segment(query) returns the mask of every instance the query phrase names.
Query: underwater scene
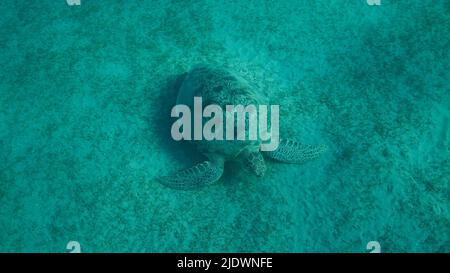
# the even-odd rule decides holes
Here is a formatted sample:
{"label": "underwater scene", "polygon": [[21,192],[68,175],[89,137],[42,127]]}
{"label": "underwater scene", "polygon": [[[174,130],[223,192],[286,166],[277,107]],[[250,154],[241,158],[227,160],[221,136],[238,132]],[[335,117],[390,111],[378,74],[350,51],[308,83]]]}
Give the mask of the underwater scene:
{"label": "underwater scene", "polygon": [[[136,0],[41,0],[37,1],[5,0],[0,6],[0,252],[280,252],[344,252],[348,253],[389,252],[450,252],[450,58],[450,2],[446,0]],[[175,139],[173,132],[179,123],[174,106],[192,101],[195,96],[203,97],[203,104],[254,104],[278,109],[276,122],[271,121],[267,135],[277,145],[275,150],[262,150],[262,140],[205,140],[197,140]]]}

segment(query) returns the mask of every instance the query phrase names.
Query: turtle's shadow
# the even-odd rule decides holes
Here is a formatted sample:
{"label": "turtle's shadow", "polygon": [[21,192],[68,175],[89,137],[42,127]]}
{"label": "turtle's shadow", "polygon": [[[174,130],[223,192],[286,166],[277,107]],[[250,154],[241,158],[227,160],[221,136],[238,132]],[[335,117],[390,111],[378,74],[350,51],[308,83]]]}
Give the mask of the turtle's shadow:
{"label": "turtle's shadow", "polygon": [[[149,126],[154,133],[155,131],[156,141],[163,152],[169,154],[171,159],[175,160],[172,165],[188,166],[193,165],[204,160],[204,157],[196,150],[194,146],[184,141],[175,141],[171,135],[171,127],[177,118],[171,118],[171,110],[176,103],[177,94],[182,82],[186,76],[186,72],[182,74],[168,77],[161,89],[158,98],[157,103],[153,103],[152,106],[156,108],[154,112],[158,114],[149,117]],[[174,170],[178,170],[181,168],[174,167]]]}

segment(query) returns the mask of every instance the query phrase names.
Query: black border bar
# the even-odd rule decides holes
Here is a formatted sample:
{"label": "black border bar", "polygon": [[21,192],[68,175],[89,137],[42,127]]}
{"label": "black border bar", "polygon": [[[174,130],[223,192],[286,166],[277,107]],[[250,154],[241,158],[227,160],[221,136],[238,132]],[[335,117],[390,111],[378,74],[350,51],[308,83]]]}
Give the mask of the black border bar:
{"label": "black border bar", "polygon": [[[52,267],[52,265],[62,264],[66,267],[86,271],[86,264],[97,264],[104,269],[109,268],[116,269],[121,266],[139,266],[143,272],[158,272],[162,270],[170,272],[268,272],[293,271],[298,272],[314,270],[325,268],[335,269],[340,268],[348,269],[353,268],[362,270],[373,269],[386,270],[386,263],[394,263],[403,268],[414,268],[420,265],[431,265],[436,266],[438,262],[448,262],[450,254],[389,254],[385,253],[377,254],[328,254],[272,253],[169,253],[156,253],[136,254],[114,253],[110,254],[102,253],[96,253],[90,254],[86,253],[74,254],[70,253],[50,254],[0,254],[0,260],[3,266],[9,263],[15,268],[25,265]],[[190,261],[210,260],[209,269],[205,270],[204,263],[198,262],[196,267],[179,267],[181,260],[183,265],[185,260]],[[253,261],[252,267],[242,261]],[[229,266],[232,259],[234,266]]]}

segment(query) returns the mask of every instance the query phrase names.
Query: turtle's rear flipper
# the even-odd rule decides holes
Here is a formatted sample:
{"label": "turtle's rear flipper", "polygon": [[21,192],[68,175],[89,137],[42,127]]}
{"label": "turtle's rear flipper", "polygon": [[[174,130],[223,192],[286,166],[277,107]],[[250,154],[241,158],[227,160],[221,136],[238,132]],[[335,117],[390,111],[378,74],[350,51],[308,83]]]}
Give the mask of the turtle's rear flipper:
{"label": "turtle's rear flipper", "polygon": [[321,156],[327,149],[327,145],[321,145],[315,146],[302,144],[292,140],[282,139],[281,140],[278,147],[275,151],[264,152],[267,156],[278,161],[286,163],[300,164],[310,160],[315,159]]}
{"label": "turtle's rear flipper", "polygon": [[219,180],[223,173],[224,167],[223,162],[217,162],[205,161],[192,167],[178,172],[172,175],[168,176],[162,177],[158,179],[160,183],[166,186],[174,189],[187,190],[199,188],[213,183]]}

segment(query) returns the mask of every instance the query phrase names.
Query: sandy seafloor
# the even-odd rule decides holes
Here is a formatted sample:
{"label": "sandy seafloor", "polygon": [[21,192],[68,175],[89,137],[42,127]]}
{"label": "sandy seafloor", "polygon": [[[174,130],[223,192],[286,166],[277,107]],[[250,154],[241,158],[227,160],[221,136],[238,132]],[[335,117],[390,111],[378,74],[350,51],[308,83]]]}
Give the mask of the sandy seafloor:
{"label": "sandy seafloor", "polygon": [[[449,51],[450,2],[446,1],[381,0],[382,6],[368,6],[365,0],[307,1],[282,0],[222,1],[193,0],[187,1],[82,1],[81,7],[68,6],[65,1],[7,1],[0,4],[0,252],[66,252],[66,244],[72,240],[80,242],[82,252],[366,252],[367,241],[380,241],[382,252],[450,252]],[[170,138],[170,109],[174,103],[180,75],[200,63],[227,67],[241,74],[281,109],[281,134],[305,143],[330,145],[328,153],[320,159],[300,166],[269,162],[267,176],[257,179],[243,172],[238,164],[228,164],[225,175],[217,184],[195,191],[168,190],[154,179],[204,160],[190,145],[177,143]]]}

